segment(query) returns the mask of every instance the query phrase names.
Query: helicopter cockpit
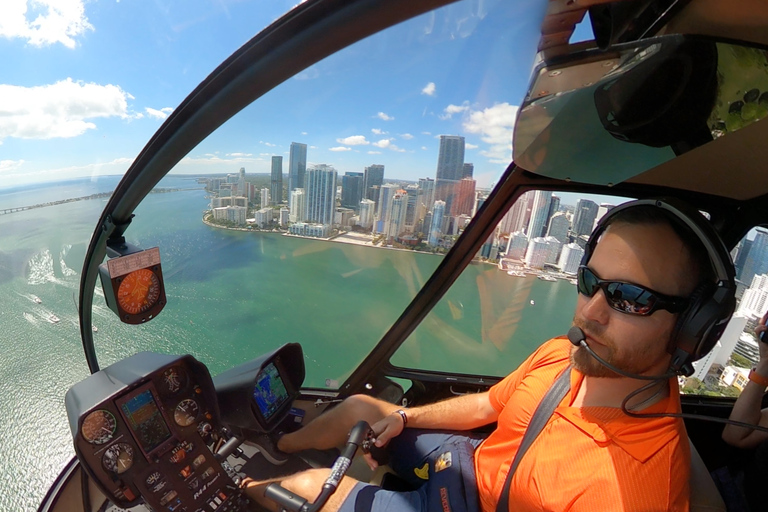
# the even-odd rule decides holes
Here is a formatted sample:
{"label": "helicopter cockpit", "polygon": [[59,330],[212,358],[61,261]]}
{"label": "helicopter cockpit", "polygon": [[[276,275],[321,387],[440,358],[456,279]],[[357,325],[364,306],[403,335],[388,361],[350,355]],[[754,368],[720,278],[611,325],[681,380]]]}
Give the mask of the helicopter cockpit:
{"label": "helicopter cockpit", "polygon": [[[147,510],[181,512],[258,510],[238,486],[242,477],[275,477],[291,468],[332,467],[337,483],[346,471],[361,481],[381,483],[389,468],[370,471],[353,452],[371,450],[368,425],[354,429],[345,448],[300,454],[283,467],[270,462],[260,443],[284,430],[298,429],[354,394],[365,394],[405,407],[489,390],[547,339],[565,334],[572,323],[579,263],[599,218],[624,201],[665,196],[687,201],[706,215],[735,263],[738,309],[710,354],[701,354],[678,380],[694,462],[707,484],[691,486],[691,503],[723,511],[728,489],[754,474],[755,450],[739,450],[721,441],[722,426],[761,351],[753,332],[768,298],[768,176],[759,162],[767,160],[768,58],[768,12],[754,4],[737,16],[712,2],[494,1],[308,0],[276,18],[164,111],[163,123],[121,174],[78,185],[71,198],[0,207],[0,242],[26,252],[23,277],[5,282],[5,260],[0,258],[0,291],[24,304],[16,319],[35,331],[70,326],[72,334],[46,334],[45,341],[77,337],[83,344],[79,371],[61,376],[68,364],[57,358],[49,371],[70,431],[57,451],[56,477],[39,505],[38,512]],[[78,241],[54,252],[28,249],[37,235],[27,226],[53,206],[63,210],[51,220],[72,219]],[[283,507],[307,510],[312,498],[277,492]],[[77,312],[63,319],[47,309],[57,296]],[[393,177],[396,169],[430,176]],[[386,96],[386,107],[374,107],[379,94]],[[735,494],[757,500],[741,487]]]}

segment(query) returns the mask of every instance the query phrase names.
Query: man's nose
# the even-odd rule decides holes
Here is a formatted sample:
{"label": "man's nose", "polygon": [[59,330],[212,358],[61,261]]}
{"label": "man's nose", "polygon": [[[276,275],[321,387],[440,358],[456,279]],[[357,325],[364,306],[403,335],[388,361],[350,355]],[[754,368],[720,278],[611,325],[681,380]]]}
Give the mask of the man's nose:
{"label": "man's nose", "polygon": [[606,324],[610,313],[610,307],[602,289],[598,289],[596,293],[590,297],[582,296],[582,299],[587,301],[583,307],[581,313],[584,318],[601,324]]}

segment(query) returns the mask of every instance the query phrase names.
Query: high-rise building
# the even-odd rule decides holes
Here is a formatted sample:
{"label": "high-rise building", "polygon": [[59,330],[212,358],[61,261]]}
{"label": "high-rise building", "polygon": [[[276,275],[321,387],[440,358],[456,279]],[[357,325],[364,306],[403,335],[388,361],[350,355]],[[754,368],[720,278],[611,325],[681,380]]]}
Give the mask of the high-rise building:
{"label": "high-rise building", "polygon": [[288,193],[289,201],[290,201],[292,191],[298,188],[305,188],[304,183],[307,159],[307,144],[292,142],[290,147],[289,160]]}
{"label": "high-rise building", "polygon": [[510,234],[505,254],[505,257],[521,261],[524,259],[528,245],[528,238],[523,231],[516,231]]}
{"label": "high-rise building", "polygon": [[739,277],[741,282],[751,283],[754,276],[768,273],[768,230],[759,226],[756,230],[756,234],[751,246],[745,259],[741,274]]}
{"label": "high-rise building", "polygon": [[333,224],[334,219],[336,190],[337,184],[337,171],[332,167],[324,164],[320,164],[307,169],[305,178],[306,204],[306,222],[329,225]]}
{"label": "high-rise building", "polygon": [[464,163],[463,168],[462,174],[462,178],[473,178],[474,165],[471,163]]}
{"label": "high-rise building", "polygon": [[564,244],[568,242],[568,232],[570,228],[570,222],[565,213],[559,212],[552,216],[549,222],[549,227],[547,231],[547,236],[552,236],[554,237]]}
{"label": "high-rise building", "polygon": [[434,203],[434,199],[435,183],[434,179],[430,178],[420,178],[418,186],[422,192],[421,198],[426,211],[431,211]]}
{"label": "high-rise building", "polygon": [[455,184],[462,179],[464,168],[465,138],[460,136],[441,135],[435,186],[435,199],[445,201],[447,211],[451,212]]}
{"label": "high-rise building", "polygon": [[574,275],[576,274],[585,251],[577,243],[571,243],[563,246],[558,263],[558,267],[565,273]]}
{"label": "high-rise building", "polygon": [[372,228],[374,222],[375,206],[375,202],[371,200],[367,199],[363,199],[360,204],[359,225],[364,228],[368,229]]}
{"label": "high-rise building", "polygon": [[238,181],[238,195],[242,196],[246,196],[246,189],[245,172],[245,168],[241,167],[239,172]]}
{"label": "high-rise building", "polygon": [[364,172],[363,194],[365,198],[377,202],[377,198],[373,196],[375,195],[372,189],[374,187],[380,187],[383,185],[384,165],[374,164],[368,167],[365,167]]}
{"label": "high-rise building", "polygon": [[393,196],[390,205],[390,212],[384,227],[383,233],[388,240],[396,238],[403,230],[407,210],[408,200],[408,194],[403,190],[398,190]]}
{"label": "high-rise building", "polygon": [[452,204],[451,213],[452,216],[468,215],[471,216],[475,200],[475,193],[476,181],[470,178],[463,178],[455,185],[455,193]]}
{"label": "high-rise building", "polygon": [[360,203],[363,198],[364,173],[356,172],[347,172],[342,178],[341,207],[350,208],[356,211],[359,211]]}
{"label": "high-rise building", "polygon": [[741,281],[741,275],[748,255],[753,242],[753,241],[745,237],[739,243],[736,248],[736,254],[733,259],[734,259],[734,265],[736,269],[736,278]]}
{"label": "high-rise building", "polygon": [[445,202],[441,201],[435,201],[430,229],[428,239],[428,245],[433,247],[437,246],[442,234],[442,227],[445,210]]}
{"label": "high-rise building", "polygon": [[260,190],[260,200],[261,198],[260,204],[261,208],[265,208],[269,206],[272,202],[270,198],[270,189],[265,187]]}
{"label": "high-rise building", "polygon": [[529,238],[532,240],[539,237],[543,237],[548,223],[547,215],[549,214],[552,195],[549,191],[536,190],[534,194],[533,203],[531,209],[531,215],[527,230]]}
{"label": "high-rise building", "polygon": [[379,190],[379,201],[377,206],[376,223],[374,228],[374,232],[383,233],[389,219],[389,215],[391,211],[391,203],[393,198],[399,187],[393,184],[385,184]]}
{"label": "high-rise building", "polygon": [[413,184],[406,187],[407,199],[407,206],[403,229],[410,234],[416,231],[416,226],[423,217],[425,209],[421,198],[422,192],[418,186]]}
{"label": "high-rise building", "polygon": [[279,204],[282,202],[283,192],[283,156],[272,156],[271,164],[271,177],[270,188],[271,204]]}
{"label": "high-rise building", "polygon": [[598,205],[593,201],[585,199],[580,199],[577,204],[575,210],[572,229],[575,237],[578,237],[582,235],[590,235],[592,231],[594,223],[598,210]]}
{"label": "high-rise building", "polygon": [[530,216],[530,209],[535,191],[529,191],[519,197],[507,213],[502,219],[499,224],[501,234],[506,234],[526,230]]}
{"label": "high-rise building", "polygon": [[289,211],[290,209],[289,218],[291,223],[304,222],[306,215],[306,195],[303,188],[297,188],[291,192],[290,202]]}
{"label": "high-rise building", "polygon": [[745,292],[739,304],[738,312],[744,316],[748,316],[754,318],[758,318],[762,316],[768,308],[768,275],[764,274],[758,274],[753,277],[750,287]]}

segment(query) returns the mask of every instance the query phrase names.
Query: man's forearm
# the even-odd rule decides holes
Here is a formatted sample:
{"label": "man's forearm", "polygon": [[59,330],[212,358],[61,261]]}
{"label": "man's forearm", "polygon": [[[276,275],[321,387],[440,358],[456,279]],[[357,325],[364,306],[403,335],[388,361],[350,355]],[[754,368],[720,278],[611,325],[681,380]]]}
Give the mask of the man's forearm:
{"label": "man's forearm", "polygon": [[[730,416],[730,419],[750,424],[757,425],[762,417],[761,410],[762,399],[765,393],[765,387],[757,383],[749,381],[735,403]],[[727,425],[724,430],[722,437],[728,443],[736,446],[740,446],[744,440],[754,432],[753,430],[733,425]],[[768,364],[762,360],[756,369],[757,373],[761,375],[768,375]]]}
{"label": "man's forearm", "polygon": [[482,426],[496,421],[498,414],[490,403],[488,392],[464,395],[424,406],[406,409],[408,421],[407,427],[412,428],[468,430]]}

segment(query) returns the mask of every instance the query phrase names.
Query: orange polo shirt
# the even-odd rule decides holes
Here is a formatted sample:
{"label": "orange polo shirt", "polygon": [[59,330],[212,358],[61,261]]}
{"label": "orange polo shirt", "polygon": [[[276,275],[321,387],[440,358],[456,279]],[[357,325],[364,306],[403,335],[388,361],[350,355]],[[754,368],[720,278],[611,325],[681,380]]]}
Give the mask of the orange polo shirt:
{"label": "orange polo shirt", "polygon": [[[690,452],[683,421],[678,418],[631,418],[617,408],[601,407],[570,407],[583,381],[583,375],[572,369],[570,390],[524,456],[511,482],[509,510],[517,512],[538,511],[649,511],[687,511],[689,507]],[[564,336],[545,343],[513,373],[490,389],[491,405],[499,412],[498,427],[475,451],[475,470],[482,511],[494,512],[513,458],[520,444],[530,419],[547,390],[568,364],[572,344]],[[681,412],[678,386],[675,378],[669,380],[670,396],[642,412]]]}

